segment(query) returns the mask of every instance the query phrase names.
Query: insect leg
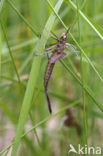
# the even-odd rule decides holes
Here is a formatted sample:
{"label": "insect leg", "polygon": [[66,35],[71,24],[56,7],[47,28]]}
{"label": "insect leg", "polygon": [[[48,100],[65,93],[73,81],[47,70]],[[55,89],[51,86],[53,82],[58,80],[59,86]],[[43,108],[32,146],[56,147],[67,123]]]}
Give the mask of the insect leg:
{"label": "insect leg", "polygon": [[57,38],[56,34],[51,31],[52,35],[54,35],[57,40],[58,40],[58,36]]}
{"label": "insect leg", "polygon": [[40,37],[39,39],[38,37],[38,39],[35,50],[35,55],[36,55],[39,44]]}
{"label": "insect leg", "polygon": [[54,51],[54,49],[50,49],[52,50],[45,52],[41,54],[35,54],[35,56],[41,56],[47,54],[48,54]]}
{"label": "insect leg", "polygon": [[50,37],[58,41],[58,39],[52,36]]}
{"label": "insect leg", "polygon": [[45,49],[46,51],[51,49],[57,46],[59,44],[57,43],[54,44],[50,47]]}

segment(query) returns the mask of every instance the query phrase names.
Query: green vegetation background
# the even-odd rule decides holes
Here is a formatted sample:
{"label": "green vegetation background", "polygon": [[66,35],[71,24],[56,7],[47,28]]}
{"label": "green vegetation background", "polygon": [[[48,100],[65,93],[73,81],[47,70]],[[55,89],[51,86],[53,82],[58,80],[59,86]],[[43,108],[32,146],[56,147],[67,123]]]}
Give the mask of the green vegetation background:
{"label": "green vegetation background", "polygon": [[[39,156],[43,155],[50,156],[68,156],[69,144],[73,144],[76,148],[79,143],[83,146],[87,145],[94,146],[100,146],[102,149],[103,125],[103,100],[102,95],[103,91],[103,60],[102,62],[103,54],[103,0],[49,0],[26,0],[22,1],[2,0],[0,2],[0,155],[6,155],[11,152],[12,156],[18,155],[21,156],[27,155],[34,156],[34,155]],[[35,52],[39,54],[45,52],[43,47],[49,47],[50,44],[54,43],[54,40],[50,38],[51,34],[51,29],[59,38],[63,31],[64,33],[70,24],[72,26],[67,38],[67,43],[73,44],[79,53],[74,53],[68,49],[65,51],[71,53],[56,63],[48,88],[52,106],[53,114],[49,115],[47,104],[45,96],[43,83],[45,70],[48,59],[47,55],[39,56],[35,56]],[[75,126],[67,126],[63,125],[63,117],[65,116],[67,108],[71,111],[75,121],[81,128],[81,135],[77,134]],[[13,150],[11,151],[11,146]]]}

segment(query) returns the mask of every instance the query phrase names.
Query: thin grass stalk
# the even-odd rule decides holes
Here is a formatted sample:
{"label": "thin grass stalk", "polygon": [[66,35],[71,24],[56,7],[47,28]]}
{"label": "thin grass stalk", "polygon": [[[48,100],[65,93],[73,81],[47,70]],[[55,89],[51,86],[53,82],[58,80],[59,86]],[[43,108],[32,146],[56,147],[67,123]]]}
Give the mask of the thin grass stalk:
{"label": "thin grass stalk", "polygon": [[5,39],[9,52],[12,62],[14,69],[16,73],[16,75],[20,84],[21,87],[21,83],[19,74],[16,67],[12,53],[11,49],[9,45],[9,44],[6,33],[3,23],[0,17],[0,22],[3,33]]}
{"label": "thin grass stalk", "polygon": [[98,102],[93,95],[93,94],[90,89],[86,84],[84,87],[82,83],[76,74],[67,66],[63,60],[62,58],[60,61],[65,68],[74,78],[79,84],[79,85],[83,86],[83,88],[85,91],[93,101],[103,113],[103,105]]}
{"label": "thin grass stalk", "polygon": [[[84,120],[84,129],[85,127],[84,136],[84,141],[85,139],[84,144],[84,148],[85,146],[86,144],[87,146],[87,150],[88,148],[88,141],[87,126],[87,122],[86,107],[85,96],[85,92],[83,88],[85,84],[84,69],[84,64],[82,59],[83,55],[81,51],[80,53],[80,58],[81,72],[81,81],[83,85],[82,88],[82,94],[83,106]],[[79,40],[79,44],[81,47],[81,37],[80,28],[80,24],[79,9],[79,2],[80,1],[76,0],[77,8],[77,12],[78,24],[78,28]],[[88,152],[87,151],[87,156],[88,156]]]}
{"label": "thin grass stalk", "polygon": [[24,22],[30,29],[33,33],[34,34],[37,36],[38,36],[37,32],[35,30],[32,26],[24,17],[18,10],[12,2],[11,0],[7,0],[8,3],[13,9],[16,13],[21,19],[23,22],[24,20]]}
{"label": "thin grass stalk", "polygon": [[[99,28],[97,28],[96,24],[93,23],[95,22],[93,22],[85,15],[84,14],[79,8],[78,12],[80,15],[90,26],[96,33],[100,38],[101,39],[103,40],[103,33],[101,29]],[[77,6],[72,2],[74,1],[69,0],[65,0],[65,1],[76,13],[77,10]]]}
{"label": "thin grass stalk", "polygon": [[[0,77],[1,75],[1,58],[2,50],[1,43],[2,45],[1,41],[1,37],[3,36],[0,36]],[[1,29],[0,32],[1,34]]]}

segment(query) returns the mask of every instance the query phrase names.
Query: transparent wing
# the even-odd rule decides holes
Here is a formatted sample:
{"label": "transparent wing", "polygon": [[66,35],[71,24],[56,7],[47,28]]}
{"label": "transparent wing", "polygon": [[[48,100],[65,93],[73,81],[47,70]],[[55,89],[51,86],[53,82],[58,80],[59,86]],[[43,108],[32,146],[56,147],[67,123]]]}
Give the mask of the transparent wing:
{"label": "transparent wing", "polygon": [[65,52],[69,55],[76,54],[78,57],[78,55],[80,51],[77,50],[76,46],[72,45],[74,44],[66,43],[66,47]]}

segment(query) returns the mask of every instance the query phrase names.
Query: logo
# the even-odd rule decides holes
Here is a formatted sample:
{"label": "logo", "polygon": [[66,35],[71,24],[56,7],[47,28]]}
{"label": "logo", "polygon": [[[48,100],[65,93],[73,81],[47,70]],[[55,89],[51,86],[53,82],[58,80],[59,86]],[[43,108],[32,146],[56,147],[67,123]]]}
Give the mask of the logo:
{"label": "logo", "polygon": [[75,149],[75,148],[71,143],[70,146],[70,151],[69,149],[68,154],[72,153],[73,151],[73,153],[82,154],[91,154],[89,155],[93,154],[96,155],[101,154],[101,147],[91,147],[93,146],[90,147],[86,145],[84,147],[79,144],[78,143],[78,147]]}

